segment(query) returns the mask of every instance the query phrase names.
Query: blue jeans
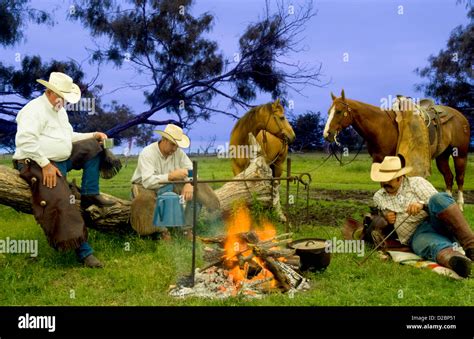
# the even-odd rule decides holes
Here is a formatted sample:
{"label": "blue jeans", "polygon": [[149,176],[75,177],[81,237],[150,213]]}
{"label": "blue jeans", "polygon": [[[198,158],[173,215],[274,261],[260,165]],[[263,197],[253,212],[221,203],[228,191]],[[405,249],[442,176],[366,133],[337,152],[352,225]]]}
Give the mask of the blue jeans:
{"label": "blue jeans", "polygon": [[94,252],[92,248],[87,241],[81,244],[79,248],[75,250],[76,255],[79,261],[83,261],[83,260]]}
{"label": "blue jeans", "polygon": [[428,260],[435,261],[438,254],[443,249],[454,246],[455,239],[448,231],[446,227],[441,220],[437,218],[437,215],[448,207],[455,203],[454,199],[448,194],[443,192],[433,195],[428,202],[429,212],[429,218],[422,222],[415,231],[409,243],[410,246],[416,254]]}
{"label": "blue jeans", "polygon": [[[99,194],[99,173],[100,159],[98,155],[93,158],[87,161],[84,166],[83,171],[81,185],[81,195],[95,195]],[[64,160],[66,161],[55,162],[56,165],[61,172],[64,177],[66,177],[68,172],[72,170],[72,163],[70,159]]]}

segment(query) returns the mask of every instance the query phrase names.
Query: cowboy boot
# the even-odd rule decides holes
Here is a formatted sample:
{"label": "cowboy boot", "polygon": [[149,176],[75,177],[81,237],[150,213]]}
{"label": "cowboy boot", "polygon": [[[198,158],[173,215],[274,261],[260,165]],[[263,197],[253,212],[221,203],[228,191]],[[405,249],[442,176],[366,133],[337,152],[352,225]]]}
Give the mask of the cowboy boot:
{"label": "cowboy boot", "polygon": [[465,256],[449,247],[440,251],[437,256],[436,260],[439,264],[443,266],[451,269],[456,272],[460,276],[465,278],[469,277],[471,270],[471,260]]}
{"label": "cowboy boot", "polygon": [[449,230],[457,239],[465,251],[466,255],[470,260],[474,260],[474,234],[470,227],[459,208],[455,203],[438,214],[437,218],[443,222]]}
{"label": "cowboy boot", "polygon": [[99,207],[107,207],[115,205],[115,201],[109,200],[105,198],[101,195],[99,194],[95,194],[97,195],[81,195],[81,207],[85,209],[92,205],[95,205]]}
{"label": "cowboy boot", "polygon": [[90,254],[90,255],[86,257],[83,261],[84,266],[90,268],[103,268],[104,266],[94,255]]}

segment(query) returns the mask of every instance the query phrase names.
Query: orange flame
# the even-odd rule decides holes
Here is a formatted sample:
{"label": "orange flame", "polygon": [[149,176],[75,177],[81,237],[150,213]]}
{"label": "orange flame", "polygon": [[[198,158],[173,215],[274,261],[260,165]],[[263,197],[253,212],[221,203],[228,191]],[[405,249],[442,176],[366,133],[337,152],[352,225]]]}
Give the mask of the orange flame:
{"label": "orange flame", "polygon": [[[248,209],[245,205],[241,205],[236,211],[234,215],[227,224],[227,238],[224,245],[225,255],[225,264],[229,269],[229,274],[232,278],[234,284],[238,285],[238,289],[243,281],[253,281],[262,280],[269,277],[273,278],[273,274],[266,268],[263,260],[257,257],[253,257],[252,261],[258,264],[262,268],[257,274],[249,280],[246,276],[248,269],[248,264],[242,269],[239,264],[239,254],[244,257],[252,254],[252,249],[248,246],[247,242],[239,237],[239,233],[254,231],[257,235],[260,241],[264,241],[274,238],[276,234],[275,227],[267,220],[263,221],[258,229],[252,229],[252,220]],[[273,279],[265,284],[269,288],[274,288],[277,284],[277,280]]]}

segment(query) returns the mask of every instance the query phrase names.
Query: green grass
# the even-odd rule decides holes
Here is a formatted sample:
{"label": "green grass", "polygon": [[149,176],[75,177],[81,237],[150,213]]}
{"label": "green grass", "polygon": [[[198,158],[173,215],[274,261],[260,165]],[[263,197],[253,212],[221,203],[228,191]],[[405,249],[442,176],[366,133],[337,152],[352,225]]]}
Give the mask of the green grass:
{"label": "green grass", "polygon": [[[119,236],[90,230],[90,241],[98,256],[107,266],[101,270],[86,269],[78,265],[73,253],[58,253],[49,247],[41,229],[30,215],[19,213],[6,206],[0,206],[0,239],[39,239],[39,254],[37,258],[32,258],[25,254],[0,254],[0,267],[2,278],[0,282],[0,305],[240,305],[244,306],[260,305],[301,306],[318,305],[398,305],[417,306],[438,305],[449,306],[474,304],[472,291],[474,287],[473,279],[455,281],[429,271],[384,261],[374,254],[361,268],[354,262],[361,259],[355,254],[333,254],[330,266],[322,273],[306,273],[311,280],[311,290],[295,294],[293,298],[282,294],[270,295],[261,300],[246,300],[235,298],[220,301],[196,298],[176,299],[168,296],[168,288],[182,276],[190,273],[191,263],[191,244],[179,238],[168,244],[149,238],[141,238],[135,235]],[[312,172],[312,187],[331,189],[351,189],[368,190],[368,197],[379,187],[369,179],[370,161],[366,155],[361,156],[348,166],[342,167],[332,159],[315,171],[312,170],[321,163],[325,156],[316,154],[304,155],[292,155],[293,172]],[[310,205],[310,220],[304,220],[305,212],[303,202],[292,208],[293,224],[295,228],[295,239],[304,237],[341,238],[341,226],[344,219],[349,216],[360,218],[367,210],[367,206],[356,201],[321,201],[311,200]],[[129,181],[136,164],[136,159],[130,159],[126,167],[113,180],[101,180],[101,191],[126,199],[129,197]],[[232,178],[230,162],[226,159],[198,158],[200,178]],[[223,223],[200,218],[199,225],[199,234],[218,234],[224,231]],[[468,166],[465,189],[474,189],[474,180],[472,176],[474,163],[471,159]],[[474,226],[474,205],[466,205],[465,214],[470,224]],[[434,167],[431,179],[436,187],[443,188],[442,179]],[[69,174],[69,178],[80,178],[80,172],[75,171]],[[204,263],[198,254],[197,265],[202,267]],[[0,164],[10,165],[9,159],[2,159]],[[277,223],[279,232],[284,232],[284,225]]]}

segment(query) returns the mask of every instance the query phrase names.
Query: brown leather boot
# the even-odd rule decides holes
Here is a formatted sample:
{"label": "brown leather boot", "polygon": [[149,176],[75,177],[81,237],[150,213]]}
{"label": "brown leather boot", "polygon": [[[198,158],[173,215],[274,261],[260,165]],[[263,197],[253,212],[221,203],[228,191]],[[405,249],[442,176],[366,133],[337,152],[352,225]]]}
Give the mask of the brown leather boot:
{"label": "brown leather boot", "polygon": [[94,268],[103,268],[104,265],[93,255],[92,254],[88,256],[83,260],[83,262],[85,267]]}
{"label": "brown leather boot", "polygon": [[456,272],[460,276],[465,278],[469,277],[471,270],[471,260],[465,256],[451,248],[445,248],[438,253],[436,260],[439,264],[443,266],[451,269]]}
{"label": "brown leather boot", "polygon": [[439,219],[444,223],[449,230],[457,239],[465,251],[466,255],[469,259],[474,260],[474,234],[457,204],[453,204],[438,214],[437,217]]}
{"label": "brown leather boot", "polygon": [[92,205],[95,205],[99,207],[107,207],[112,206],[116,203],[114,201],[108,200],[99,194],[97,195],[82,195],[81,198],[81,207],[85,209]]}

